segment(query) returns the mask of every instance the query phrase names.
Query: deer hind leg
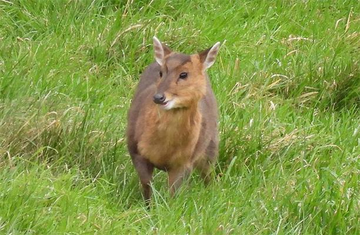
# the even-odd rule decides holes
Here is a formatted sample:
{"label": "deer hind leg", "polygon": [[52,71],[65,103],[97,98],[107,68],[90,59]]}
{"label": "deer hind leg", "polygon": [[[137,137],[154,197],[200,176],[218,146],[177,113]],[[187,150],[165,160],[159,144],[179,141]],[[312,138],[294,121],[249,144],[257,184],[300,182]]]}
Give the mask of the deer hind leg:
{"label": "deer hind leg", "polygon": [[218,148],[217,144],[213,141],[210,141],[210,142],[205,152],[205,156],[196,161],[195,165],[196,167],[200,172],[201,176],[203,179],[205,184],[207,185],[212,181],[213,177],[213,170],[217,157]]}
{"label": "deer hind leg", "polygon": [[149,161],[138,154],[131,154],[132,160],[135,168],[138,174],[143,190],[143,196],[146,204],[148,207],[150,203],[151,193],[151,189],[150,185],[152,178],[154,167]]}
{"label": "deer hind leg", "polygon": [[184,179],[185,179],[190,175],[191,171],[191,167],[180,167],[178,168],[172,169],[168,171],[168,179],[170,191],[170,195],[174,197],[175,193],[177,190],[181,185]]}

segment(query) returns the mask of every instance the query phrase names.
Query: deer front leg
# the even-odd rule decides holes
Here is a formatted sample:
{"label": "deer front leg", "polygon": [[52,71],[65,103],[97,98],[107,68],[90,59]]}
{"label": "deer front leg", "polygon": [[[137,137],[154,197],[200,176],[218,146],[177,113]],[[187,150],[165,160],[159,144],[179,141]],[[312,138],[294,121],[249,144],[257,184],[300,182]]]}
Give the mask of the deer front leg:
{"label": "deer front leg", "polygon": [[135,168],[139,176],[140,181],[143,189],[143,196],[147,207],[148,206],[149,207],[151,196],[151,189],[150,185],[154,168],[153,164],[151,164],[148,160],[137,154],[132,154],[132,160]]}
{"label": "deer front leg", "polygon": [[184,179],[188,177],[190,175],[191,171],[191,167],[177,167],[179,168],[175,168],[168,171],[168,179],[170,191],[170,195],[174,197],[175,193],[180,186]]}

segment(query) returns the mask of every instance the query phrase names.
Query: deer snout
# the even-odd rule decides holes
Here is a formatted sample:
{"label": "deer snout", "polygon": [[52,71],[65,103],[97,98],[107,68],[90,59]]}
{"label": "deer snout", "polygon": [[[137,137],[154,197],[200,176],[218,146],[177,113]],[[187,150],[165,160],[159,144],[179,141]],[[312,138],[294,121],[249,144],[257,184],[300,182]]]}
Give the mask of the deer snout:
{"label": "deer snout", "polygon": [[158,93],[153,96],[153,101],[157,104],[163,104],[166,99],[165,95],[161,93]]}

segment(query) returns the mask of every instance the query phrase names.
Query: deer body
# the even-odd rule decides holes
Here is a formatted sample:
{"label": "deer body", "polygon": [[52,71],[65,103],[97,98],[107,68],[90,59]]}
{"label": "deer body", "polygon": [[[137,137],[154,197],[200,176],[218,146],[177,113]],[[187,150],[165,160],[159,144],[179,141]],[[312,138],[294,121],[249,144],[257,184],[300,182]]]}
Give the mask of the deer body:
{"label": "deer body", "polygon": [[215,97],[211,88],[210,82],[205,70],[213,64],[219,47],[219,43],[202,53],[189,56],[182,54],[174,53],[154,37],[155,56],[156,62],[148,66],[142,75],[128,114],[128,121],[127,138],[129,151],[143,187],[144,198],[148,202],[151,195],[149,183],[150,184],[154,167],[168,172],[170,189],[172,194],[180,186],[182,179],[188,175],[194,167],[198,168],[206,181],[208,181],[211,166],[216,160],[218,148],[217,115],[217,107]]}

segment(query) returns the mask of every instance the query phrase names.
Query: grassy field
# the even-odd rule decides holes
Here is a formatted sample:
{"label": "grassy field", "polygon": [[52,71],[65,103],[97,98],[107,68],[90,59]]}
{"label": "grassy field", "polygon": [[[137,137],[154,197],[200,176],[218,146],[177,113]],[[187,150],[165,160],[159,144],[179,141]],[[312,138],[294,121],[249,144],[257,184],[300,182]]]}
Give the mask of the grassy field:
{"label": "grassy field", "polygon": [[[68,0],[64,1],[0,0],[0,234],[288,234],[360,234],[360,228],[360,65],[360,3],[354,0],[334,1],[259,0],[223,1],[218,0],[176,1]],[[220,108],[220,151],[214,183],[205,188],[197,174],[193,174],[175,198],[170,198],[167,189],[165,172],[156,171],[152,210],[147,211],[141,198],[139,182],[126,149],[124,135],[127,111],[140,74],[153,59],[152,39],[154,35],[174,49],[188,54],[208,48],[219,40],[222,44],[217,61],[209,72]]]}

